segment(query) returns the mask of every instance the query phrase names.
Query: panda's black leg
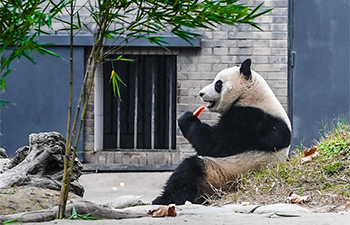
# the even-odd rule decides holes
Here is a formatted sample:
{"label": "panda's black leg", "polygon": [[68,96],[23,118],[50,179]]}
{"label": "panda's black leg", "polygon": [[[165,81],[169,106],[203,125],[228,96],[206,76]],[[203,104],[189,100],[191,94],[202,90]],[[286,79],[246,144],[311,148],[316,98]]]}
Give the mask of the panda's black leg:
{"label": "panda's black leg", "polygon": [[198,198],[202,193],[204,183],[206,179],[205,168],[203,160],[196,156],[192,156],[192,157],[185,159],[175,170],[168,180],[161,196],[152,201],[152,204],[164,205],[173,204],[181,205],[188,201],[195,203]]}

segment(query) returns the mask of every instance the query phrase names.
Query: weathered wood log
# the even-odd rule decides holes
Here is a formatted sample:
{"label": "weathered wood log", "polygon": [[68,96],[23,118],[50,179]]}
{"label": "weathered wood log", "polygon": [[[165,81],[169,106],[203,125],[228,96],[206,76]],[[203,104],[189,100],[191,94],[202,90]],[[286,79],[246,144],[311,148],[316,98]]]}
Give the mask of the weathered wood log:
{"label": "weathered wood log", "polygon": [[[143,212],[131,212],[126,210],[120,209],[113,209],[100,206],[92,202],[82,199],[73,199],[68,201],[65,214],[67,217],[71,216],[73,205],[78,215],[79,214],[82,215],[90,213],[92,217],[104,219],[116,219],[137,218],[144,217],[148,216],[147,211]],[[55,219],[58,211],[58,206],[51,209],[29,212],[20,213],[8,215],[0,215],[0,222],[2,222],[14,219],[18,219],[18,222],[41,222],[50,221]]]}
{"label": "weathered wood log", "polygon": [[[46,133],[42,133],[30,134],[29,139],[29,147],[26,146],[21,148],[16,152],[15,156],[8,166],[7,170],[0,174],[0,189],[3,188],[18,186],[32,186],[57,190],[60,190],[62,178],[63,164],[63,159],[65,148],[65,140],[63,136],[56,132],[48,132]],[[73,170],[72,181],[77,180],[82,173],[82,164],[76,159]],[[82,197],[85,189],[80,185],[74,185],[73,183],[71,190],[73,192]]]}
{"label": "weathered wood log", "polygon": [[9,157],[7,155],[5,149],[1,148],[0,149],[0,159],[7,158]]}

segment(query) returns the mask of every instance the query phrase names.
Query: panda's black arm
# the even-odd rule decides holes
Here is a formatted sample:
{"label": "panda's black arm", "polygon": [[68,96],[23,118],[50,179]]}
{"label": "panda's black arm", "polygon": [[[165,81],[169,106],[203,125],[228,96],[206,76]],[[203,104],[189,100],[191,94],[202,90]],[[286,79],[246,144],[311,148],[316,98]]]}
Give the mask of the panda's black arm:
{"label": "panda's black arm", "polygon": [[210,151],[212,151],[217,144],[217,140],[213,137],[214,133],[214,128],[207,124],[201,122],[198,117],[194,116],[192,112],[188,111],[178,118],[178,123],[181,131],[184,136],[193,146],[197,152],[198,155],[207,156],[211,155]]}

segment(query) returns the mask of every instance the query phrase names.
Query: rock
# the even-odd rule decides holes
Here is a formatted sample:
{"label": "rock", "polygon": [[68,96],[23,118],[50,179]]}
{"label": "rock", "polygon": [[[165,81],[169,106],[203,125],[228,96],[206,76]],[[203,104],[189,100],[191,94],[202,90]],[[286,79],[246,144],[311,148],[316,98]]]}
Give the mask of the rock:
{"label": "rock", "polygon": [[126,195],[126,196],[122,196],[115,199],[114,200],[113,202],[107,203],[107,206],[114,208],[124,208],[137,205],[141,205],[146,204],[142,202],[141,197],[142,196]]}
{"label": "rock", "polygon": [[273,213],[290,214],[292,215],[297,214],[295,215],[300,214],[311,213],[311,211],[298,205],[294,204],[273,204],[269,205],[263,206],[257,208],[254,212],[256,214],[264,214]]}

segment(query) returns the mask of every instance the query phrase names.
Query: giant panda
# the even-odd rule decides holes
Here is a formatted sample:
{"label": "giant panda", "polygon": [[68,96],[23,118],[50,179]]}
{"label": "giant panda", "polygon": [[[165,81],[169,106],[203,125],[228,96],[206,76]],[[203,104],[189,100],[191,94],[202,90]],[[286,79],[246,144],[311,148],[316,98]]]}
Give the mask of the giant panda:
{"label": "giant panda", "polygon": [[225,69],[218,73],[213,82],[202,89],[198,94],[206,104],[208,111],[221,113],[218,123],[214,127],[202,122],[192,112],[186,111],[178,120],[178,125],[183,135],[193,146],[197,154],[185,159],[174,171],[168,180],[162,194],[154,200],[151,204],[184,204],[186,200],[195,203],[202,203],[204,200],[203,196],[213,194],[213,188],[220,188],[233,181],[240,175],[271,162],[285,158],[289,151],[291,140],[291,123],[284,109],[264,79],[256,72],[251,69],[251,60],[247,59],[239,66]]}

